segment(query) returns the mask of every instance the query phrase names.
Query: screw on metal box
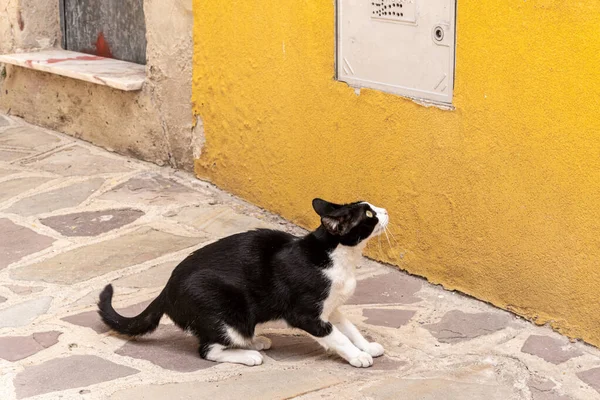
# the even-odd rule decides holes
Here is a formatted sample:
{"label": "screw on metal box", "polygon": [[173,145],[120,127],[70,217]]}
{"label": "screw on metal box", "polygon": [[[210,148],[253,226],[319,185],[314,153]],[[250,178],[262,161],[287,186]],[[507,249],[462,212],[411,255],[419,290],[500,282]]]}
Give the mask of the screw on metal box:
{"label": "screw on metal box", "polygon": [[434,39],[437,41],[442,41],[444,37],[444,29],[440,26],[436,26],[433,31],[434,35]]}

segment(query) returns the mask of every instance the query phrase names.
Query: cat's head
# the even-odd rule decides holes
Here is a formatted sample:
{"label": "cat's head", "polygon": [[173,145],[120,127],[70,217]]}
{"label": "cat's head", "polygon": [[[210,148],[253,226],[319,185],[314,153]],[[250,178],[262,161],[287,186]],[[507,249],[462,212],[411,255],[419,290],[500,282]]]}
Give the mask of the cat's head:
{"label": "cat's head", "polygon": [[314,209],[321,218],[321,222],[324,229],[332,235],[338,236],[341,244],[348,246],[354,246],[382,233],[389,221],[388,211],[382,208],[376,207],[369,203],[363,201],[342,205],[331,203],[321,199],[315,198],[312,203]]}

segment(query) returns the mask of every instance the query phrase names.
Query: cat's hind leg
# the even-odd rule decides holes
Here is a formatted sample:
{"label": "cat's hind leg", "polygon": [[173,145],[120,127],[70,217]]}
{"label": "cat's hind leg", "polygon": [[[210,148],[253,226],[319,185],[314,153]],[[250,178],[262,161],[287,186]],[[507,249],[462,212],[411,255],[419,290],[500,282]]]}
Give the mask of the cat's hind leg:
{"label": "cat's hind leg", "polygon": [[263,357],[257,350],[251,350],[235,348],[229,348],[221,344],[215,343],[203,343],[200,347],[200,356],[207,360],[218,362],[225,362],[243,364],[249,366],[261,365],[263,362]]}
{"label": "cat's hind leg", "polygon": [[252,340],[250,348],[254,349],[255,350],[267,350],[271,348],[271,341],[269,338],[262,336],[255,336]]}
{"label": "cat's hind leg", "polygon": [[[224,325],[221,333],[210,338],[206,337],[200,337],[201,344],[199,350],[200,356],[205,359],[210,361],[236,363],[251,366],[261,365],[263,362],[263,356],[256,350],[260,350],[255,347],[255,339],[251,338],[228,326]],[[265,343],[261,342],[264,346]]]}

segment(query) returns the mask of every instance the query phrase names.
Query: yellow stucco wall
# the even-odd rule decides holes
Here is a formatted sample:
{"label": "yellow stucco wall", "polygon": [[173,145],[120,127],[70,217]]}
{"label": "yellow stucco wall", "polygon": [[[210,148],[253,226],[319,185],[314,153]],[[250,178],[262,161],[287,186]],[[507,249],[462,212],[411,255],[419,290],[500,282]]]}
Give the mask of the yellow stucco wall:
{"label": "yellow stucco wall", "polygon": [[559,0],[458,1],[457,58],[454,111],[425,108],[403,98],[366,89],[357,96],[346,84],[334,81],[334,1],[315,0],[270,0],[219,2],[194,0],[195,36],[193,96],[194,110],[203,120],[207,143],[200,160],[196,161],[196,174],[253,202],[310,228],[318,223],[309,206],[313,196],[342,202],[364,199],[390,210],[397,245],[380,252],[378,244],[369,247],[369,254],[452,289],[456,289],[542,323],[548,322],[564,333],[600,346],[600,3],[596,0],[569,1]]}

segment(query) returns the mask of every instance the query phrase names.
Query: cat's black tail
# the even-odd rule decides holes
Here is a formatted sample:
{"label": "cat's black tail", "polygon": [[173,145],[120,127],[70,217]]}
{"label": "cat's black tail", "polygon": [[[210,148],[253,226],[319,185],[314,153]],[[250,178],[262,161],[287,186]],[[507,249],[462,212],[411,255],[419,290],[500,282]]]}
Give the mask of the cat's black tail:
{"label": "cat's black tail", "polygon": [[164,303],[165,291],[162,292],[142,313],[135,317],[125,317],[117,313],[112,306],[113,288],[109,283],[100,294],[99,304],[98,302],[99,311],[98,312],[104,323],[115,331],[126,335],[133,336],[142,335],[154,331],[158,326],[161,318],[164,313]]}

